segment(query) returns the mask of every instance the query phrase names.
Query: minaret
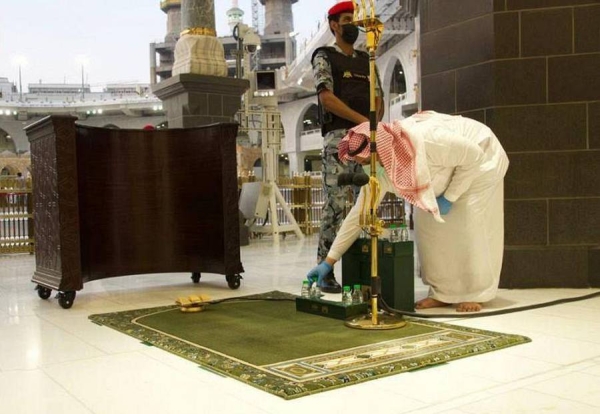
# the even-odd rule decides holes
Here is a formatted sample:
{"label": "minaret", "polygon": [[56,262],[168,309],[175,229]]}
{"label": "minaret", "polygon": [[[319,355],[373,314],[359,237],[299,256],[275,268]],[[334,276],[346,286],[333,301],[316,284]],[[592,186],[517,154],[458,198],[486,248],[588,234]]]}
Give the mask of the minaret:
{"label": "minaret", "polygon": [[291,33],[294,31],[292,8],[292,4],[296,3],[299,0],[260,0],[260,2],[265,8],[265,20],[264,35],[268,35],[279,34],[283,35]]}
{"label": "minaret", "polygon": [[227,11],[226,14],[228,19],[228,23],[230,30],[230,35],[233,31],[233,28],[239,23],[243,22],[244,11],[238,7],[238,0],[232,0],[232,8]]}
{"label": "minaret", "polygon": [[[172,76],[172,66],[174,62],[174,53],[175,45],[180,35],[181,29],[181,0],[162,0],[160,3],[160,8],[167,16],[167,31],[163,42],[150,43],[150,83],[154,85],[157,81],[157,77],[164,80]],[[157,63],[157,53],[160,60]]]}
{"label": "minaret", "polygon": [[162,11],[167,14],[167,33],[165,37],[165,42],[168,43],[172,42],[176,42],[179,37],[181,30],[181,0],[162,0],[160,6]]}

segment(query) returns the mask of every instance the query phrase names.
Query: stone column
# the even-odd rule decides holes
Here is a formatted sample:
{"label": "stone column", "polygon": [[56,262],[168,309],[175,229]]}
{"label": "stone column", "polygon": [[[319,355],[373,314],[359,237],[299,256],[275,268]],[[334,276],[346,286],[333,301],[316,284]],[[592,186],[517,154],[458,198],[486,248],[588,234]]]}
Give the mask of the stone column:
{"label": "stone column", "polygon": [[289,164],[289,176],[293,176],[294,173],[300,173],[304,172],[304,161],[305,153],[301,152],[288,152]]}
{"label": "stone column", "polygon": [[536,0],[420,0],[420,42],[422,99],[421,108],[471,117],[489,125],[501,141],[511,161],[505,182],[505,247],[501,286],[509,288],[540,287],[577,287],[600,286],[600,120],[600,41],[598,37],[600,6],[597,0],[563,0],[555,2]]}
{"label": "stone column", "polygon": [[167,114],[169,128],[186,128],[221,122],[232,122],[241,105],[241,96],[249,86],[249,80],[228,78],[223,46],[215,35],[214,0],[182,0],[181,7],[182,34],[176,45],[172,77],[152,86],[153,93],[162,101]]}
{"label": "stone column", "polygon": [[182,0],[181,10],[182,28],[181,36],[175,46],[175,60],[172,72],[173,76],[184,73],[191,73],[218,76],[227,76],[227,67],[224,55],[224,48],[216,37],[214,7],[214,0]]}

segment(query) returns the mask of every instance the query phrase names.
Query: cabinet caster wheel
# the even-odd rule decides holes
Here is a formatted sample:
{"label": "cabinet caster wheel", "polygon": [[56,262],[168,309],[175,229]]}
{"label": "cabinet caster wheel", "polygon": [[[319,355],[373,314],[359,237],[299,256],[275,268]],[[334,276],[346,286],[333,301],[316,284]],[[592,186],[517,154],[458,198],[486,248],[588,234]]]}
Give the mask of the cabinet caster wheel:
{"label": "cabinet caster wheel", "polygon": [[226,275],[226,280],[230,289],[234,290],[239,288],[241,284],[242,275],[236,274],[234,275]]}
{"label": "cabinet caster wheel", "polygon": [[58,294],[58,298],[59,304],[62,308],[67,309],[71,308],[73,304],[76,295],[76,291],[68,291],[66,292],[61,292]]}
{"label": "cabinet caster wheel", "polygon": [[201,273],[197,272],[193,272],[191,276],[193,283],[199,283],[201,277]]}
{"label": "cabinet caster wheel", "polygon": [[41,299],[48,299],[51,295],[51,289],[45,287],[40,285],[37,285],[36,288],[38,295]]}

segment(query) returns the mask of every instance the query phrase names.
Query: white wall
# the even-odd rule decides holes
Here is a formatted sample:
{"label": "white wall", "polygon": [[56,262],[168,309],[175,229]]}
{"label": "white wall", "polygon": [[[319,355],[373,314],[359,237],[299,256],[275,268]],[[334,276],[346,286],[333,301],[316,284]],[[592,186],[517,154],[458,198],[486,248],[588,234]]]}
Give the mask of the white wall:
{"label": "white wall", "polygon": [[390,108],[390,101],[389,90],[392,76],[392,72],[397,60],[399,60],[403,67],[406,80],[407,96],[404,104],[417,102],[418,82],[417,47],[417,33],[413,32],[379,58],[377,62],[385,94],[386,114],[384,117],[384,121],[388,122],[392,119],[397,119],[401,114],[399,105],[395,108]]}

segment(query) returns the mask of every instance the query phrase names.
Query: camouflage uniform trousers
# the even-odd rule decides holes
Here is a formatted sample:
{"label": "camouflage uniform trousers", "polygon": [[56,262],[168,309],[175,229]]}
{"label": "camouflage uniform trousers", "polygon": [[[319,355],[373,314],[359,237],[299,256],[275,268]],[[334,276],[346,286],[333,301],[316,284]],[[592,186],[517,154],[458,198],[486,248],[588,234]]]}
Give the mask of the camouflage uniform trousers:
{"label": "camouflage uniform trousers", "polygon": [[[338,154],[338,145],[340,141],[346,134],[347,130],[341,129],[331,131],[326,134],[324,138],[324,145],[322,157],[322,176],[325,201],[322,212],[322,216],[319,235],[319,241],[317,255],[318,262],[326,258],[343,220],[344,216],[349,188],[346,186],[339,187],[337,183],[338,175],[345,172],[363,172],[362,165],[352,162],[347,165],[345,165],[339,161]],[[357,187],[353,187],[355,201],[360,189]]]}

